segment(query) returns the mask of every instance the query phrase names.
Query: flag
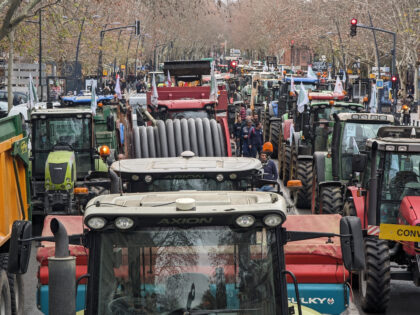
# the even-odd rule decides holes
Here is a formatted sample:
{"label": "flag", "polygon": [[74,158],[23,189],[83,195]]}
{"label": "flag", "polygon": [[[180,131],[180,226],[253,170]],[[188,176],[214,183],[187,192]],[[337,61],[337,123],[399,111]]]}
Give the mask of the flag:
{"label": "flag", "polygon": [[274,69],[274,65],[271,65],[270,70],[272,72],[274,72],[275,68]]}
{"label": "flag", "polygon": [[37,91],[33,81],[32,75],[30,73],[29,78],[29,87],[28,85],[29,91],[29,109],[31,109],[34,107],[35,103],[38,103]]}
{"label": "flag", "polygon": [[167,78],[166,85],[167,87],[171,87],[172,85],[171,77],[168,69],[167,74]]}
{"label": "flag", "polygon": [[209,98],[212,100],[217,101],[218,97],[218,92],[216,79],[215,75],[215,71],[214,67],[215,65],[214,60],[211,64],[211,88]]}
{"label": "flag", "polygon": [[152,84],[152,91],[151,100],[151,104],[156,107],[158,106],[158,94],[156,84],[155,76],[153,73]]}
{"label": "flag", "polygon": [[329,71],[328,69],[328,76],[327,80],[329,81],[332,80],[331,73],[330,69]]}
{"label": "flag", "polygon": [[316,79],[318,78],[316,74],[313,72],[312,67],[311,65],[308,65],[307,77],[312,79]]}
{"label": "flag", "polygon": [[343,78],[342,80],[345,85],[346,82],[346,78],[347,80],[346,75],[346,71],[344,71]]}
{"label": "flag", "polygon": [[297,103],[297,108],[299,113],[302,113],[304,110],[304,105],[308,104],[309,102],[308,94],[304,87],[303,83],[301,82],[300,90],[299,93]]}
{"label": "flag", "polygon": [[334,91],[334,93],[339,94],[343,94],[343,86],[341,81],[338,75],[336,81]]}
{"label": "flag", "polygon": [[118,74],[117,77],[115,88],[115,91],[119,100],[120,99],[122,98],[120,83],[120,79]]}
{"label": "flag", "polygon": [[266,72],[268,71],[268,67],[266,61],[264,62],[263,71]]}
{"label": "flag", "polygon": [[283,75],[284,70],[284,66],[282,64],[281,69],[281,75]]}
{"label": "flag", "polygon": [[377,113],[377,93],[376,84],[372,84],[371,94],[370,103],[369,101],[370,112],[373,113]]}
{"label": "flag", "polygon": [[294,82],[293,76],[291,76],[291,91],[292,91],[296,93],[296,90]]}
{"label": "flag", "polygon": [[96,115],[97,104],[96,91],[96,81],[92,82],[91,91],[92,89],[91,98],[91,108],[93,115]]}

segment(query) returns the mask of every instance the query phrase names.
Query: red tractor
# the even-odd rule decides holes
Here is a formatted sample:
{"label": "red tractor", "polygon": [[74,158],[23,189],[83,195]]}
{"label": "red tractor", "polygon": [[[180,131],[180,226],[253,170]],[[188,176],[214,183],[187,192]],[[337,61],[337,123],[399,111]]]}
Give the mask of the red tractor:
{"label": "red tractor", "polygon": [[[391,279],[413,281],[416,286],[420,286],[420,242],[420,128],[410,127],[384,126],[379,129],[376,138],[368,139],[366,143],[366,154],[358,154],[353,156],[352,164],[353,172],[362,172],[361,181],[357,186],[350,186],[347,191],[347,197],[343,209],[344,216],[357,216],[361,219],[364,235],[366,266],[365,270],[359,273],[358,281],[361,298],[361,306],[365,312],[385,312],[390,298],[390,285]],[[398,271],[391,270],[391,262],[398,266]]]}

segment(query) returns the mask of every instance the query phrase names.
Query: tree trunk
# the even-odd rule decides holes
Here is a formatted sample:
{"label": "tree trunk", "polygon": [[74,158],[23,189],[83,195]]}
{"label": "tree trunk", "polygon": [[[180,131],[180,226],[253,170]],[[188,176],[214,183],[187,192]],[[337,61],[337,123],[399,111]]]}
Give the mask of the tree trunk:
{"label": "tree trunk", "polygon": [[13,106],[13,92],[12,88],[13,68],[14,48],[14,30],[11,30],[9,34],[8,33],[9,45],[8,68],[7,88],[8,92],[8,111],[10,112]]}
{"label": "tree trunk", "polygon": [[415,65],[414,70],[414,85],[414,101],[418,101],[420,99],[419,90],[419,79],[418,77],[420,65]]}

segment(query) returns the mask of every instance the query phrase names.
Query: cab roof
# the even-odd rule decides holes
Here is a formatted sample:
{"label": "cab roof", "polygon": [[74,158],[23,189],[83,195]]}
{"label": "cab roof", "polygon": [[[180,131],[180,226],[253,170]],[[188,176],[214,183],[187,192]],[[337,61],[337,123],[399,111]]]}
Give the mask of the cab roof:
{"label": "cab roof", "polygon": [[354,121],[380,121],[384,123],[394,123],[394,117],[395,116],[386,114],[366,113],[339,113],[337,115],[340,121],[345,121],[349,120]]}
{"label": "cab roof", "polygon": [[115,162],[111,165],[111,169],[117,172],[135,174],[172,173],[209,173],[240,172],[256,170],[260,170],[262,166],[261,162],[257,159],[253,158],[239,157],[184,157],[165,158],[143,158],[122,160]]}
{"label": "cab roof", "polygon": [[381,151],[387,151],[391,152],[395,151],[399,153],[411,152],[414,153],[420,153],[420,127],[404,126],[384,126],[378,129],[376,138],[367,139],[366,146],[371,149],[374,144],[377,145],[377,149]]}
{"label": "cab roof", "polygon": [[[84,217],[85,219],[92,216],[102,216],[106,217],[110,215],[126,216],[135,215],[186,215],[209,214],[213,215],[222,213],[231,214],[237,211],[255,214],[260,211],[277,211],[286,214],[287,210],[286,202],[283,197],[275,193],[267,192],[257,192],[251,191],[247,192],[231,191],[179,191],[177,192],[161,192],[147,193],[102,195],[90,200],[86,207]],[[191,198],[195,204],[194,207],[188,210],[180,210],[180,203],[182,198]]]}
{"label": "cab roof", "polygon": [[31,116],[38,115],[65,115],[86,114],[92,114],[92,112],[90,108],[54,108],[50,109],[36,109],[32,111]]}

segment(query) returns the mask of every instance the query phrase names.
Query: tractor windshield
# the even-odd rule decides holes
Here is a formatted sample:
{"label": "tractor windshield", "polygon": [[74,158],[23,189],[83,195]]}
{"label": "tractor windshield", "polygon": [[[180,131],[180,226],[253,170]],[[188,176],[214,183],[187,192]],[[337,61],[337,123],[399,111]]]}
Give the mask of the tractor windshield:
{"label": "tractor windshield", "polygon": [[401,201],[406,196],[420,196],[420,183],[419,179],[420,171],[420,155],[417,153],[403,153],[385,152],[383,160],[384,166],[383,171],[382,190],[380,210],[381,216],[381,222],[397,224],[398,211]]}
{"label": "tractor windshield", "polygon": [[91,119],[80,115],[80,118],[76,117],[65,117],[56,115],[52,115],[41,119],[33,119],[32,125],[33,131],[32,155],[34,156],[33,171],[34,176],[44,176],[45,164],[49,153],[55,150],[70,150],[75,152],[76,160],[76,168],[78,177],[86,175],[91,168],[91,159],[92,137],[91,133],[92,129],[91,123]]}
{"label": "tractor windshield", "polygon": [[131,192],[145,192],[168,191],[193,190],[204,191],[221,191],[244,190],[248,187],[248,182],[245,180],[232,180],[226,179],[222,181],[218,181],[213,178],[188,178],[184,179],[174,178],[169,179],[157,179],[148,184],[144,183],[135,182],[131,183]]}
{"label": "tractor windshield", "polygon": [[98,260],[99,265],[94,269],[98,274],[98,291],[97,314],[183,314],[189,310],[212,310],[217,313],[230,314],[276,314],[276,303],[275,286],[281,285],[275,281],[275,275],[278,271],[275,258],[278,254],[276,250],[274,232],[260,228],[237,231],[226,226],[218,227],[201,226],[186,229],[175,227],[147,228],[130,232],[108,232],[100,233]]}
{"label": "tractor windshield", "polygon": [[377,134],[378,129],[385,125],[382,123],[354,123],[346,122],[342,131],[341,151],[342,169],[342,178],[346,180],[350,179],[352,172],[352,158],[354,154],[358,154],[366,150],[366,140],[370,138],[375,138]]}

